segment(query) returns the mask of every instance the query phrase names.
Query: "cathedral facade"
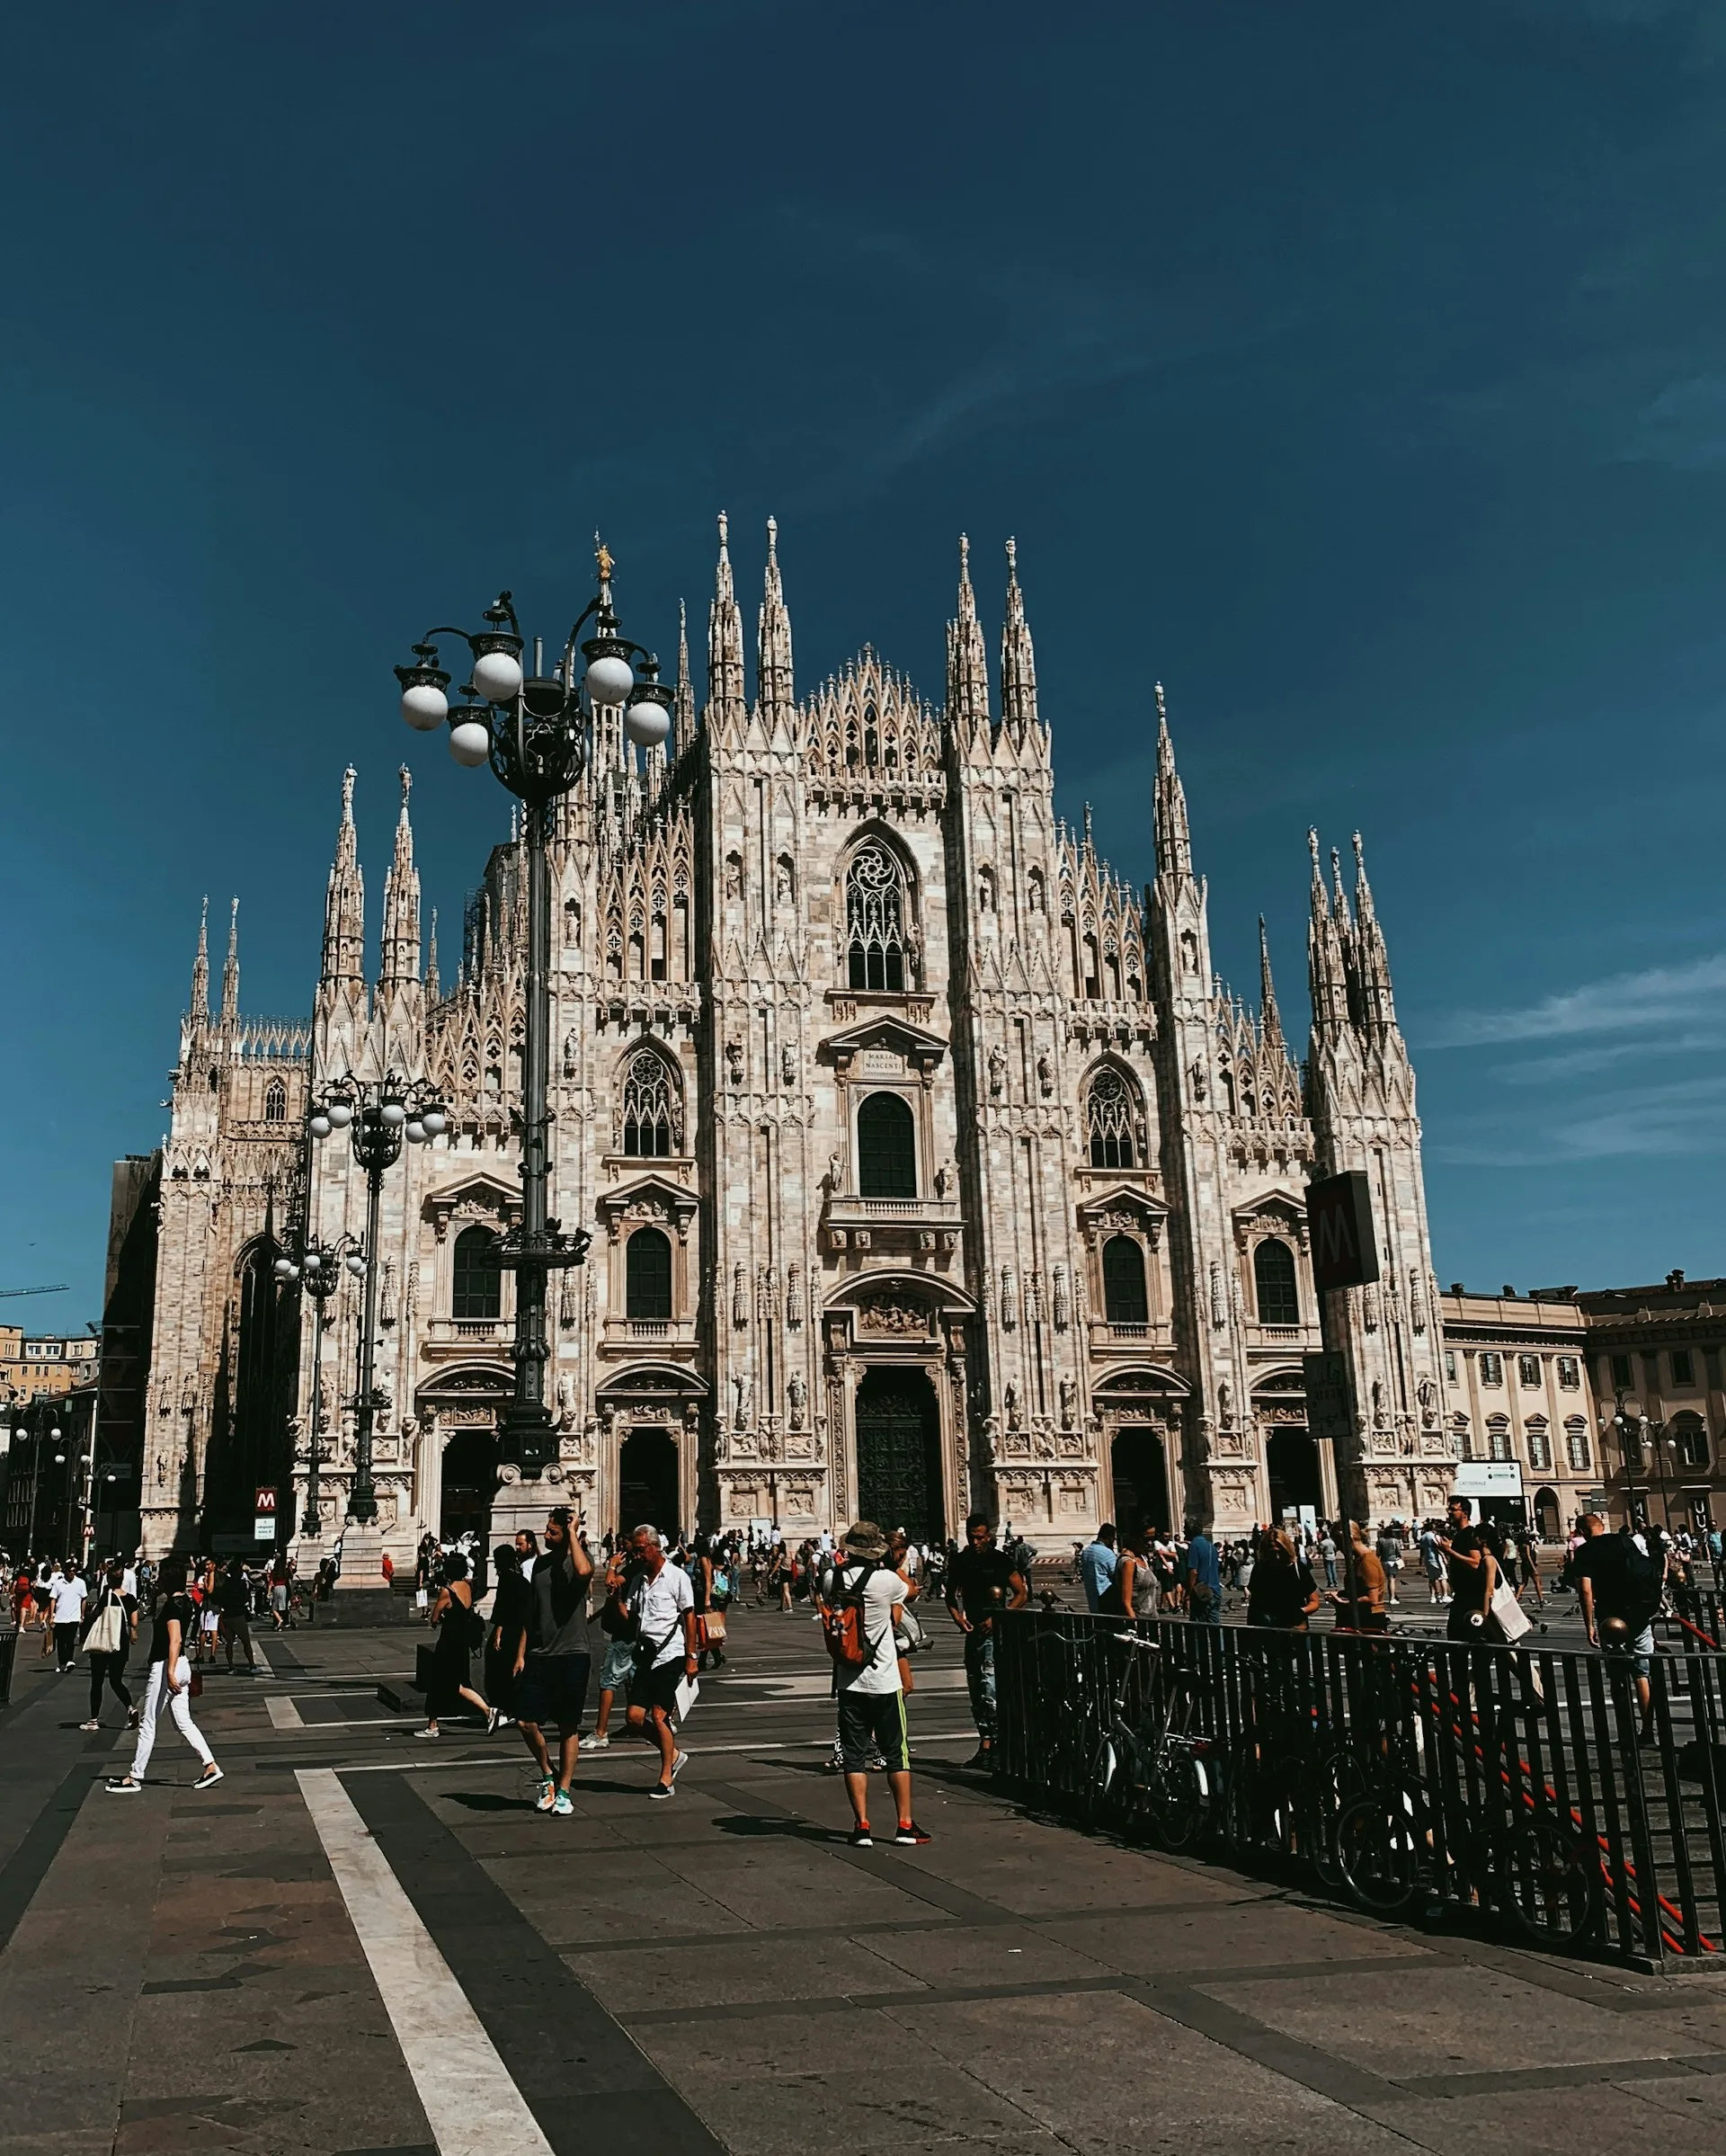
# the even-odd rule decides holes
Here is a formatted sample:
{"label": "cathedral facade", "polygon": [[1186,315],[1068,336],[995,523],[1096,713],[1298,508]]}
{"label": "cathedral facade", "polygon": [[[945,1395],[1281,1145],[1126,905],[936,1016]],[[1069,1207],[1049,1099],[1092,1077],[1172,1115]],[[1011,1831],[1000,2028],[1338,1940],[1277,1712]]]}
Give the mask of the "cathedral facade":
{"label": "cathedral facade", "polygon": [[[554,812],[553,1214],[592,1235],[586,1264],[553,1278],[550,1320],[561,1476],[597,1531],[624,1526],[839,1528],[859,1513],[926,1535],[954,1534],[973,1508],[1055,1545],[1114,1518],[1243,1528],[1299,1505],[1441,1509],[1451,1468],[1414,1087],[1359,842],[1351,891],[1312,840],[1309,1055],[1290,1055],[1266,958],[1255,1011],[1213,975],[1206,905],[1160,688],[1152,880],[1131,887],[1054,815],[1051,727],[1038,703],[1031,634],[1010,546],[1005,622],[993,682],[965,553],[939,708],[869,649],[801,699],[772,526],[752,680],[723,524],[700,708],[683,638],[672,739],[645,755],[625,745],[617,711],[598,713],[588,771]],[[382,1528],[400,1557],[425,1529],[482,1524],[499,1481],[496,1429],[510,1392],[513,1279],[489,1253],[518,1210],[525,866],[519,842],[496,847],[467,916],[453,986],[423,941],[405,775],[373,979],[348,773],[310,1018],[277,1023],[241,1015],[235,931],[215,1011],[201,934],[165,1145],[143,1517],[147,1548],[193,1547],[267,1483],[304,1508],[315,1386],[322,1385],[324,1534],[339,1532],[350,1475],[362,1290],[351,1278],[326,1308],[321,1370],[313,1369],[313,1309],[270,1270],[294,1234],[362,1235],[366,1184],[343,1139],[305,1136],[312,1091],[346,1074],[427,1080],[449,1106],[449,1128],[388,1171],[379,1248],[376,1468]],[[1357,1429],[1334,1448],[1308,1434],[1301,1357],[1321,1344],[1303,1200],[1307,1180],[1346,1167],[1368,1172],[1382,1247],[1380,1284],[1332,1296],[1331,1334],[1354,1368]]]}

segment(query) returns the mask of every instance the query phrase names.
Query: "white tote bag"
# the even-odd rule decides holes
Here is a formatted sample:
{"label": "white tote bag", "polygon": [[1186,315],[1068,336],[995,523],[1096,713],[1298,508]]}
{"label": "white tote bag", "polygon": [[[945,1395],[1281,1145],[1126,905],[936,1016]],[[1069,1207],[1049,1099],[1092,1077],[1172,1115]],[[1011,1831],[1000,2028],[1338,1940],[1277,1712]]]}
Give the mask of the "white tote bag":
{"label": "white tote bag", "polygon": [[1501,1578],[1494,1589],[1490,1604],[1490,1613],[1499,1623],[1508,1642],[1513,1644],[1533,1629],[1533,1622],[1522,1608],[1514,1590]]}

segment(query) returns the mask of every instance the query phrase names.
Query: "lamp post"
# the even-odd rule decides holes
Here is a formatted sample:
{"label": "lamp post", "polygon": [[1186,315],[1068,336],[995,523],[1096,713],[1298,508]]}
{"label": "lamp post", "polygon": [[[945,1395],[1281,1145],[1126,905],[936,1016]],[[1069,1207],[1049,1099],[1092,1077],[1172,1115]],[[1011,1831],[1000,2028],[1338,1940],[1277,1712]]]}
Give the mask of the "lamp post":
{"label": "lamp post", "polygon": [[1615,1394],[1614,1425],[1617,1431],[1624,1466],[1628,1519],[1633,1529],[1637,1526],[1638,1514],[1634,1474],[1641,1463],[1642,1437],[1647,1428],[1646,1417],[1627,1415],[1624,1406],[1626,1390],[1619,1387]]}
{"label": "lamp post", "polygon": [[[594,712],[622,708],[624,734],[638,746],[662,744],[670,735],[672,693],[660,680],[654,655],[623,636],[612,605],[610,553],[601,544],[596,552],[599,590],[570,629],[560,657],[546,673],[540,640],[535,642],[533,675],[523,678],[524,640],[507,590],[485,614],[485,631],[438,627],[414,646],[414,664],[397,667],[403,716],[413,728],[429,733],[448,723],[451,755],[465,768],[488,763],[498,780],[521,802],[528,860],[528,937],[520,1224],[497,1237],[498,1261],[517,1274],[513,1393],[500,1433],[500,1455],[529,1476],[539,1476],[553,1454],[552,1419],[547,1403],[547,1287],[551,1271],[583,1262],[591,1237],[582,1229],[565,1233],[547,1213],[551,930],[547,842],[554,800],[573,788],[585,767]],[[452,709],[447,700],[451,674],[440,665],[437,637],[460,637],[472,654],[471,678],[458,691],[470,700]],[[577,651],[586,664],[577,679]]]}
{"label": "lamp post", "polygon": [[63,1467],[67,1456],[62,1448],[63,1431],[57,1422],[44,1430],[43,1421],[39,1419],[34,1435],[31,1515],[29,1540],[31,1553],[35,1554],[39,1505],[44,1477],[44,1452],[46,1445],[54,1447],[53,1463]]}
{"label": "lamp post", "polygon": [[359,1241],[345,1233],[331,1246],[302,1235],[296,1250],[285,1252],[276,1259],[272,1269],[275,1278],[285,1286],[297,1283],[315,1304],[311,1399],[312,1408],[306,1507],[299,1531],[304,1538],[321,1539],[321,1514],[318,1488],[319,1470],[323,1458],[322,1355],[326,1306],[339,1286],[343,1270],[356,1277],[364,1277],[368,1268]]}
{"label": "lamp post", "polygon": [[[388,1073],[381,1079],[360,1081],[351,1074],[323,1090],[307,1121],[312,1136],[321,1143],[339,1130],[350,1131],[353,1156],[367,1176],[367,1223],[363,1251],[347,1255],[347,1269],[365,1281],[356,1413],[355,1460],[346,1513],[347,1520],[361,1528],[375,1525],[378,1511],[372,1470],[373,1425],[377,1403],[374,1384],[382,1187],[385,1172],[399,1158],[404,1142],[424,1145],[447,1127],[448,1115],[440,1101],[424,1086]],[[316,1305],[321,1335],[322,1302]]]}

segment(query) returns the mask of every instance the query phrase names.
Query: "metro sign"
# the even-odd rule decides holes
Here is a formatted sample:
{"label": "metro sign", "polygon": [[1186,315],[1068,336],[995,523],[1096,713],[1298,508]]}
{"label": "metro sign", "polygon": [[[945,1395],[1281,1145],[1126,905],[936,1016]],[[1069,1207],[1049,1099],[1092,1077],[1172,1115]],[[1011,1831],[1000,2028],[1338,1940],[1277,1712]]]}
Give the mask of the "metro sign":
{"label": "metro sign", "polygon": [[1376,1282],[1381,1277],[1367,1174],[1352,1170],[1308,1185],[1305,1193],[1314,1285],[1320,1292]]}

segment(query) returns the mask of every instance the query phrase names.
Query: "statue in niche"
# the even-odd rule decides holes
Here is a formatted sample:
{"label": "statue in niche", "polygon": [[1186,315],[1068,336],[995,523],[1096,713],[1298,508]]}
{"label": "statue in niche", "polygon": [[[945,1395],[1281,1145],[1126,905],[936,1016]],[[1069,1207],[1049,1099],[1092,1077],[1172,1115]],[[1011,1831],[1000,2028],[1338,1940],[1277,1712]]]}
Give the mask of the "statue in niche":
{"label": "statue in niche", "polygon": [[1225,1379],[1220,1383],[1218,1389],[1218,1408],[1220,1427],[1226,1430],[1233,1426],[1232,1392],[1231,1384]]}
{"label": "statue in niche", "polygon": [[1046,1100],[1052,1097],[1054,1092],[1054,1076],[1051,1060],[1046,1052],[1037,1056],[1036,1071],[1042,1097]]}
{"label": "statue in niche", "polygon": [[796,1065],[795,1052],[792,1047],[787,1044],[782,1046],[780,1055],[782,1083],[789,1088],[796,1083]]}
{"label": "statue in niche", "polygon": [[1375,1428],[1385,1427],[1384,1402],[1383,1388],[1381,1381],[1374,1379],[1371,1389],[1372,1420]]}
{"label": "statue in niche", "polygon": [[840,1152],[836,1151],[830,1155],[826,1178],[829,1193],[837,1196],[842,1189],[843,1174],[843,1160]]}
{"label": "statue in niche", "polygon": [[1021,1401],[1019,1391],[1016,1381],[1009,1380],[1003,1391],[1003,1402],[1008,1429],[1016,1430],[1022,1427]]}
{"label": "statue in niche", "polygon": [[957,1194],[957,1173],[956,1163],[949,1158],[938,1168],[935,1177],[935,1188],[937,1198],[942,1200]]}
{"label": "statue in niche", "polygon": [[739,1429],[749,1428],[752,1407],[752,1378],[747,1371],[740,1370],[733,1377],[733,1387],[734,1404],[734,1425]]}
{"label": "statue in niche", "polygon": [[741,896],[742,878],[742,860],[734,851],[726,855],[725,869],[725,895],[727,900],[736,900]]}
{"label": "statue in niche", "polygon": [[1069,1373],[1063,1373],[1060,1379],[1058,1390],[1062,1430],[1071,1430],[1074,1426],[1077,1394],[1076,1379]]}
{"label": "statue in niche", "polygon": [[742,1087],[744,1077],[744,1051],[741,1040],[734,1038],[726,1042],[725,1053],[726,1058],[728,1079],[732,1087]]}
{"label": "statue in niche", "polygon": [[1203,1062],[1196,1062],[1192,1070],[1192,1097],[1197,1105],[1204,1106],[1207,1098],[1207,1076]]}
{"label": "statue in niche", "polygon": [[789,860],[781,855],[776,865],[775,882],[775,902],[780,904],[788,904],[792,897],[792,872]]}
{"label": "statue in niche", "polygon": [[793,1430],[803,1430],[807,1403],[807,1388],[805,1380],[800,1373],[793,1373],[787,1383],[788,1426]]}
{"label": "statue in niche", "polygon": [[1004,1090],[1005,1056],[999,1047],[990,1049],[988,1059],[988,1066],[991,1098],[1001,1099]]}

